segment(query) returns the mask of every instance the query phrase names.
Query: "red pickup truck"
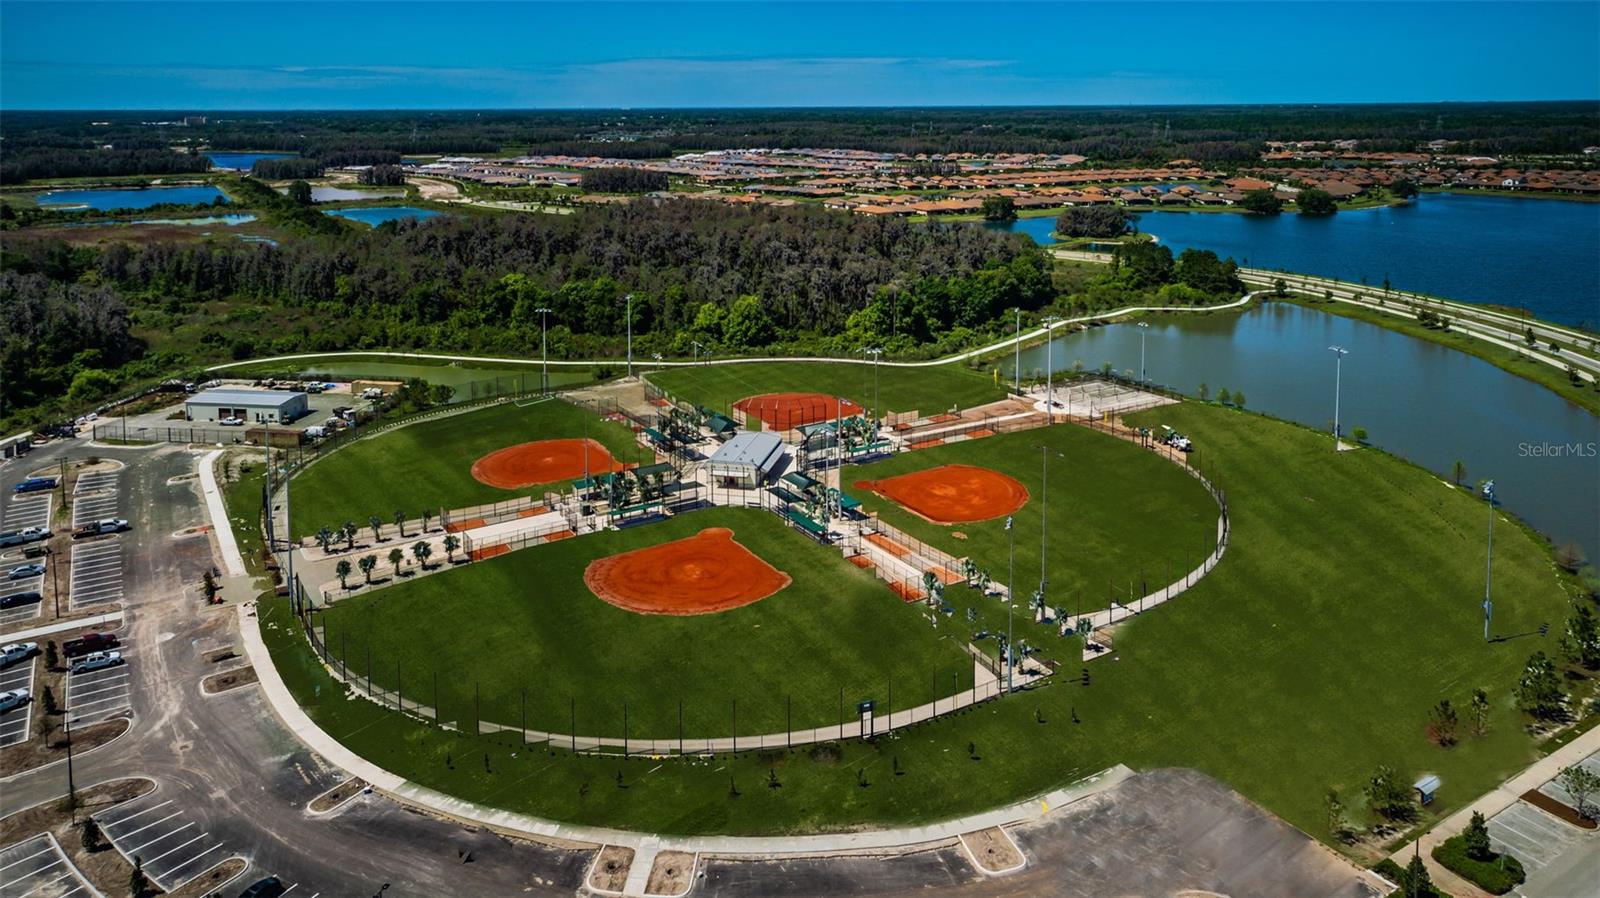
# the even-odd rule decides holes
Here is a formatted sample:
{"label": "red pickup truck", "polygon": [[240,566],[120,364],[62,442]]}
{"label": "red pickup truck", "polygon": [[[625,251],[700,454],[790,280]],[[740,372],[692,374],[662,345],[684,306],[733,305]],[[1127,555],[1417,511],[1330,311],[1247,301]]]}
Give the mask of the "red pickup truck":
{"label": "red pickup truck", "polygon": [[119,646],[119,640],[114,634],[108,633],[91,632],[82,634],[79,638],[66,641],[63,646],[63,651],[66,657],[73,658],[89,654],[93,652],[108,650]]}

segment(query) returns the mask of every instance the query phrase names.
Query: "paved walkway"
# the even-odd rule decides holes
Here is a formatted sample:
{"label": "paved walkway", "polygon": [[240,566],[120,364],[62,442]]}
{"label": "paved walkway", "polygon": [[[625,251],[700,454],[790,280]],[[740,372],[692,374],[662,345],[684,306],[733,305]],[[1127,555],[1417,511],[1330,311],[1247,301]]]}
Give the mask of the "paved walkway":
{"label": "paved walkway", "polygon": [[1600,728],[1595,728],[1531,765],[1526,769],[1447,818],[1417,840],[1406,844],[1390,856],[1403,867],[1408,863],[1420,842],[1421,853],[1435,882],[1458,898],[1477,898],[1488,894],[1435,863],[1431,857],[1432,849],[1450,837],[1463,831],[1474,812],[1482,813],[1485,818],[1491,818],[1517,802],[1523,793],[1539,788],[1565,768],[1577,764],[1593,753],[1600,750]]}
{"label": "paved walkway", "polygon": [[105,614],[61,621],[29,629],[4,633],[3,638],[7,641],[22,641],[64,632],[82,629],[91,629],[108,625],[120,625],[124,613],[120,610]]}
{"label": "paved walkway", "polygon": [[225,576],[240,577],[246,574],[245,564],[228,519],[224,501],[216,478],[215,463],[224,455],[223,450],[211,450],[201,458],[198,469],[203,497],[213,523],[224,522],[221,526],[213,527],[222,559]]}

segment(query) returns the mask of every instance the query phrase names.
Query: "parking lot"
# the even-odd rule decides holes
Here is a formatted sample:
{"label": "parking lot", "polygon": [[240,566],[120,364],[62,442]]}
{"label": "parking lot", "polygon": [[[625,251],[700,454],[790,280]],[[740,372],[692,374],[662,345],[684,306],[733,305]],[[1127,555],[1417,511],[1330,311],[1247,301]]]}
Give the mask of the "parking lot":
{"label": "parking lot", "polygon": [[49,527],[51,521],[55,495],[52,491],[15,494],[8,498],[3,515],[0,515],[0,530],[9,531],[32,527]]}
{"label": "parking lot", "polygon": [[172,892],[230,855],[219,839],[212,838],[191,816],[177,807],[172,799],[158,800],[162,790],[158,790],[94,816],[103,831],[125,856],[142,858],[144,871],[163,891]]}
{"label": "parking lot", "polygon": [[65,898],[76,895],[98,895],[49,837],[42,833],[0,850],[0,895],[13,896],[37,896],[41,898]]}
{"label": "parking lot", "polygon": [[[42,610],[42,601],[36,601],[17,607],[0,609],[0,627],[31,620],[39,616]],[[43,576],[35,576],[18,580],[0,580],[0,597],[26,592],[34,592],[43,593]],[[19,556],[15,561],[8,560],[5,565],[6,570],[24,562]]]}
{"label": "parking lot", "polygon": [[[84,726],[111,718],[131,709],[130,696],[129,662],[80,674],[69,674],[67,706],[73,726]],[[123,644],[113,650],[121,653],[126,660],[129,656],[129,645]]]}
{"label": "parking lot", "polygon": [[[29,738],[32,709],[30,703],[0,714],[0,748],[24,742]],[[0,671],[0,693],[22,688],[28,689],[34,700],[38,699],[34,685],[34,669],[40,661],[36,658],[19,663]]]}
{"label": "parking lot", "polygon": [[70,607],[77,608],[120,601],[123,597],[122,572],[122,545],[119,537],[114,535],[109,538],[73,545],[71,554]]}
{"label": "parking lot", "polygon": [[73,528],[102,518],[116,517],[119,501],[119,471],[97,471],[81,475],[74,486],[72,524]]}

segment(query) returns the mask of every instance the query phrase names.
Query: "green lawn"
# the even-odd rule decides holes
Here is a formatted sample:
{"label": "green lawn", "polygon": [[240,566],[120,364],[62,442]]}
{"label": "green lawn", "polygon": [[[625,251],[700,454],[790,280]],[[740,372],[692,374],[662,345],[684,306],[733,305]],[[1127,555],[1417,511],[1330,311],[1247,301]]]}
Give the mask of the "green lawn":
{"label": "green lawn", "polygon": [[[735,364],[663,369],[649,372],[646,378],[678,399],[727,412],[735,401],[757,394],[794,391],[818,392],[850,399],[865,408],[872,408],[875,388],[873,366],[821,361]],[[920,368],[878,366],[876,388],[879,410],[903,412],[917,409],[929,415],[954,407],[966,408],[1005,398],[1004,384],[996,384],[991,376],[974,372],[956,363]]]}
{"label": "green lawn", "polygon": [[[1014,477],[1028,489],[1030,499],[1014,516],[1016,595],[1025,602],[1040,582],[1041,510],[1048,506],[1048,605],[1073,612],[1106,608],[1110,597],[1126,604],[1193,569],[1215,548],[1218,506],[1199,482],[1153,452],[1105,434],[1074,425],[1059,425],[905,453],[863,466],[847,466],[843,479],[847,492],[891,524],[956,556],[968,556],[1000,582],[1006,582],[1010,547],[1003,519],[944,526],[927,521],[869,490],[854,488],[856,481],[878,479],[955,463],[986,467]],[[1049,503],[1043,502],[1040,446],[1049,447]]]}
{"label": "green lawn", "polygon": [[[471,384],[498,379],[502,389],[538,389],[541,369],[537,364],[496,366],[490,363],[449,363],[400,357],[331,356],[323,358],[261,363],[226,369],[222,373],[228,376],[271,376],[283,378],[304,378],[342,381],[356,379],[386,379],[401,380],[415,378],[456,388],[455,402],[473,399]],[[549,369],[549,382],[554,387],[588,383],[595,379],[591,368],[556,366]]]}
{"label": "green lawn", "polygon": [[[330,646],[362,674],[370,642],[377,684],[393,686],[396,661],[422,702],[432,704],[431,681],[436,672],[445,719],[471,720],[474,683],[479,688],[484,719],[519,726],[521,690],[527,688],[528,727],[569,733],[574,698],[580,734],[623,735],[623,704],[628,703],[631,736],[676,737],[678,701],[683,700],[684,730],[688,736],[729,736],[736,702],[740,735],[785,731],[787,697],[792,697],[795,728],[838,724],[841,690],[847,712],[863,698],[885,703],[892,687],[896,706],[909,707],[943,697],[972,685],[972,666],[962,647],[969,633],[946,619],[932,629],[919,609],[902,601],[874,576],[847,563],[838,550],[819,546],[760,509],[714,509],[672,518],[665,522],[542,545],[336,603],[325,617]],[[794,582],[767,599],[725,612],[687,617],[637,614],[595,598],[583,582],[584,569],[594,559],[691,536],[708,527],[730,527],[737,541],[790,576]]]}
{"label": "green lawn", "polygon": [[424,508],[455,508],[507,499],[520,494],[543,494],[538,485],[522,491],[501,490],[479,482],[471,476],[471,466],[478,458],[496,449],[535,440],[589,436],[605,445],[616,458],[648,464],[647,451],[638,447],[629,429],[561,400],[554,399],[523,407],[507,402],[484,409],[413,424],[338,450],[311,465],[293,480],[292,528],[295,535],[306,536],[325,526],[336,528],[350,520],[362,526],[372,514],[389,521],[397,508],[414,515]]}
{"label": "green lawn", "polygon": [[[1547,550],[1516,525],[1498,528],[1495,549],[1495,631],[1510,638],[1484,644],[1478,598],[1483,588],[1482,504],[1421,469],[1375,451],[1332,452],[1324,436],[1300,427],[1218,407],[1187,404],[1153,413],[1205,445],[1229,488],[1235,536],[1222,566],[1181,598],[1125,625],[1116,633],[1117,659],[1092,661],[1089,685],[1062,676],[1043,689],[1007,698],[870,744],[850,741],[835,751],[751,753],[706,764],[569,757],[563,750],[521,749],[513,736],[475,738],[435,729],[345,696],[312,662],[280,600],[262,607],[269,643],[289,682],[315,719],[337,738],[400,775],[469,799],[562,820],[680,833],[766,833],[929,821],[989,808],[1057,786],[1115,763],[1191,766],[1221,778],[1295,825],[1326,839],[1321,796],[1331,785],[1364,820],[1358,789],[1378,764],[1393,764],[1404,778],[1436,772],[1444,785],[1426,820],[1453,812],[1532,760],[1537,752],[1513,706],[1512,690],[1522,665],[1534,650],[1552,651],[1569,604]],[[1493,708],[1489,733],[1443,750],[1424,735],[1430,707],[1442,697],[1463,706],[1478,685],[1488,689]],[[609,678],[616,652],[596,651],[592,676]],[[1555,627],[1546,639],[1536,634],[1545,621]],[[782,788],[767,788],[770,770]]]}

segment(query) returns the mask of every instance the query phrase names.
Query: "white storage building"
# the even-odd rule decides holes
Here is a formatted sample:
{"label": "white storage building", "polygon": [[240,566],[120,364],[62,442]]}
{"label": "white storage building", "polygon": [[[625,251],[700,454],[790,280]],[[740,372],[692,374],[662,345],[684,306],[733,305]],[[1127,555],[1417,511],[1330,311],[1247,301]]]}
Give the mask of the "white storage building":
{"label": "white storage building", "polygon": [[203,391],[189,398],[185,404],[186,417],[191,421],[214,423],[227,418],[238,418],[249,424],[291,422],[309,413],[306,393],[269,390],[219,387]]}

